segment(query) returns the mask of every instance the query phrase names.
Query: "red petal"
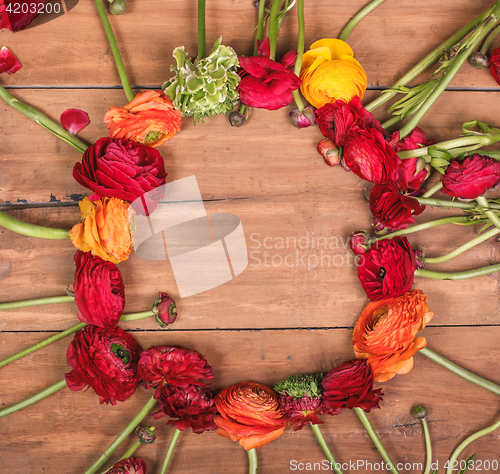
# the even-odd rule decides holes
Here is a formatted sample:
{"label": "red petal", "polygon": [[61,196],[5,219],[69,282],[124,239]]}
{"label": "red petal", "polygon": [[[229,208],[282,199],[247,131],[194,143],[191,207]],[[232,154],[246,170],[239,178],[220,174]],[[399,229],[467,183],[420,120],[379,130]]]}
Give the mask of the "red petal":
{"label": "red petal", "polygon": [[0,73],[7,72],[8,74],[12,74],[18,71],[21,67],[21,65],[17,58],[12,54],[8,48],[4,46],[0,50]]}
{"label": "red petal", "polygon": [[60,120],[65,129],[72,134],[75,135],[88,124],[90,120],[87,113],[82,110],[78,109],[66,109],[61,115]]}

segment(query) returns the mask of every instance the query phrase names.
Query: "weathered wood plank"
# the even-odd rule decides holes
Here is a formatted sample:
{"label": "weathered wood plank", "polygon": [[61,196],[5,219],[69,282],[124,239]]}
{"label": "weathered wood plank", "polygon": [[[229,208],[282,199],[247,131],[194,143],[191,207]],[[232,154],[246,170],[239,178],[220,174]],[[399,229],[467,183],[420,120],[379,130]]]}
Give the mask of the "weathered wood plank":
{"label": "weathered wood plank", "polygon": [[[357,57],[367,72],[369,85],[389,86],[435,48],[479,14],[488,9],[492,2],[467,0],[458,6],[453,0],[438,2],[386,1],[355,28],[348,39]],[[2,82],[9,85],[115,85],[120,83],[104,32],[93,2],[80,1],[74,9],[57,19],[15,34],[8,31],[0,31],[1,42],[12,49],[24,67],[13,76],[2,78]],[[161,84],[170,77],[169,67],[173,63],[172,50],[183,44],[191,55],[197,55],[196,2],[170,2],[167,9],[161,0],[143,0],[139,3],[130,2],[126,15],[110,18],[124,58],[125,66],[132,84]],[[209,2],[206,7],[207,45],[220,36],[241,55],[251,55],[253,51],[254,30],[257,20],[257,11],[250,0],[236,0],[229,2]],[[333,3],[326,0],[305,3],[306,47],[321,38],[338,36],[347,22],[368,3],[363,0]],[[466,65],[452,85],[463,87],[499,87],[486,70],[480,71]],[[297,45],[297,22],[294,9],[284,22],[278,45],[278,57]],[[137,38],[144,38],[147,33],[147,46]]]}
{"label": "weathered wood plank", "polygon": [[[0,450],[4,471],[11,473],[79,473],[87,469],[146,402],[152,392],[139,388],[130,400],[115,406],[100,406],[94,392],[71,392],[66,389],[32,407],[0,419],[2,438]],[[411,408],[418,402],[429,409],[429,424],[434,450],[433,458],[441,469],[454,448],[468,435],[496,421],[498,414],[498,400],[496,396],[465,381],[417,354],[413,371],[381,385],[385,394],[381,409],[373,411],[368,415],[395,463],[423,463],[425,458],[422,428],[410,415]],[[254,380],[271,385],[292,374],[325,371],[352,357],[349,331],[343,330],[317,331],[205,332],[192,331],[170,334],[140,332],[134,334],[144,349],[154,344],[178,344],[201,351],[215,370],[214,390],[245,380]],[[496,361],[498,346],[498,328],[429,328],[424,331],[430,347],[461,365],[493,381],[500,381],[500,370]],[[67,368],[65,362],[66,341],[60,341],[49,348],[3,368],[0,372],[2,406],[8,406],[62,379]],[[209,472],[245,472],[247,460],[242,448],[213,433],[198,436],[184,432],[175,451],[171,470],[176,473]],[[259,472],[278,473],[291,472],[292,460],[305,463],[322,462],[324,457],[308,426],[298,432],[287,430],[281,438],[258,451]],[[333,419],[324,417],[323,432],[338,462],[381,462],[379,457],[354,413],[347,411]],[[161,421],[156,423],[158,440],[154,446],[140,448],[137,454],[148,462],[148,472],[158,472],[172,431]],[[476,452],[476,460],[495,460],[498,452],[497,435],[491,434],[472,444],[464,453],[464,458]],[[7,348],[18,350],[35,342],[37,337],[27,333],[9,334],[3,333],[0,348],[0,358],[8,354]],[[399,472],[422,472],[421,468],[413,467]],[[364,467],[343,472],[371,472]],[[113,458],[117,459],[126,448],[121,448]]]}

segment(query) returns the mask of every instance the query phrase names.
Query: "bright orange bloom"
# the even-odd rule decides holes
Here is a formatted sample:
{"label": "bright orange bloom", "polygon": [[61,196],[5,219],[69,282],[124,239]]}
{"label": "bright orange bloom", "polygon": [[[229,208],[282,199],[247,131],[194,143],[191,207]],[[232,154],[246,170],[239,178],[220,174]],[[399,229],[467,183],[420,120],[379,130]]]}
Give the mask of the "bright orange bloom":
{"label": "bright orange bloom", "polygon": [[172,138],[181,126],[181,113],[176,110],[168,97],[160,91],[149,90],[136,95],[134,99],[122,108],[113,106],[104,116],[104,123],[108,124],[108,132],[110,137],[114,139],[127,139],[150,146],[155,147]]}
{"label": "bright orange bloom", "polygon": [[70,237],[76,248],[84,252],[90,251],[92,255],[96,255],[105,260],[116,264],[128,259],[132,249],[133,241],[130,229],[130,223],[133,212],[128,202],[115,198],[103,198],[98,201],[91,201],[87,196],[79,202],[83,222],[75,225],[69,232]]}
{"label": "bright orange bloom", "polygon": [[428,297],[418,289],[407,293],[397,298],[386,299],[369,303],[364,309],[357,321],[353,331],[353,346],[356,359],[366,359],[372,370],[376,382],[384,382],[394,377],[395,374],[404,374],[409,372],[413,366],[413,355],[428,345],[425,337],[415,338],[418,331],[424,328],[432,318],[435,313],[430,312],[426,302]]}
{"label": "bright orange bloom", "polygon": [[238,441],[243,448],[248,451],[254,448],[259,448],[282,435],[288,423],[280,409],[278,394],[268,386],[253,382],[243,382],[236,385],[231,385],[222,390],[215,398],[215,403],[220,414],[215,416],[214,421],[218,427],[216,433],[233,441]]}
{"label": "bright orange bloom", "polygon": [[315,107],[319,108],[328,103],[332,103],[340,99],[348,104],[355,95],[362,99],[367,86],[367,77],[362,67],[354,57],[354,53],[349,45],[340,39],[324,39],[314,42],[308,51],[304,53],[300,75],[301,83],[300,90],[308,102]]}

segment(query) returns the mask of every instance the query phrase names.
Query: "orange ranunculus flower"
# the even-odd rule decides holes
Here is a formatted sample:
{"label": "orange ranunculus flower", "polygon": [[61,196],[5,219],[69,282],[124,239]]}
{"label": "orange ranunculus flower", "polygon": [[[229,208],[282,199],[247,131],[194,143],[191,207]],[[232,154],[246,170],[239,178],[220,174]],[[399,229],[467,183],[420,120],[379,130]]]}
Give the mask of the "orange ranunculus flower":
{"label": "orange ranunculus flower", "polygon": [[103,198],[98,201],[91,201],[87,196],[79,202],[83,222],[75,225],[69,232],[70,237],[76,248],[84,252],[90,251],[92,255],[96,255],[105,260],[117,263],[127,260],[131,252],[133,244],[133,238],[130,227],[130,223],[133,213],[129,203],[117,198]]}
{"label": "orange ranunculus flower", "polygon": [[150,146],[155,147],[172,138],[181,127],[181,113],[176,110],[168,97],[160,91],[150,90],[137,94],[133,100],[123,107],[113,107],[104,115],[104,123],[108,124],[108,131],[111,138],[116,139],[127,139]]}
{"label": "orange ranunculus flower", "polygon": [[418,351],[426,347],[427,343],[425,337],[415,338],[419,330],[423,329],[432,318],[434,313],[430,312],[426,302],[428,297],[418,289],[407,293],[397,298],[386,299],[369,303],[364,309],[357,321],[353,331],[353,346],[356,359],[366,359],[372,370],[376,382],[384,382],[392,378],[396,374],[404,374],[409,372],[413,366],[413,355]]}
{"label": "orange ranunculus flower", "polygon": [[278,394],[271,388],[263,384],[252,382],[242,382],[242,383],[225,387],[215,398],[215,404],[220,414],[215,416],[214,421],[218,427],[216,433],[239,443],[247,451],[254,448],[259,448],[282,435],[288,423],[280,409]]}
{"label": "orange ranunculus flower", "polygon": [[347,103],[356,95],[362,100],[367,84],[367,77],[362,67],[356,59],[350,46],[342,40],[334,39],[322,39],[312,44],[309,51],[304,54],[301,69],[300,77],[302,81],[300,89],[307,101],[317,108],[340,99]]}

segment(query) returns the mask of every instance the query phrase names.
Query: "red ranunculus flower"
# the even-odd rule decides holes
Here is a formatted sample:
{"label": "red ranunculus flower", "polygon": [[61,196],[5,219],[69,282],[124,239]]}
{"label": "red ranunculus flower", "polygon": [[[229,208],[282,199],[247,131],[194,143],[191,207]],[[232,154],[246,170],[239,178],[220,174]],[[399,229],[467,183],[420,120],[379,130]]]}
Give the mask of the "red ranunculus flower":
{"label": "red ranunculus flower", "polygon": [[347,133],[345,137],[344,148],[344,161],[346,166],[359,177],[376,184],[383,184],[397,180],[401,161],[397,155],[386,140],[381,132],[373,128],[366,130],[354,125]]}
{"label": "red ranunculus flower", "polygon": [[473,154],[462,161],[453,158],[447,168],[445,173],[442,178],[443,192],[457,198],[474,199],[480,196],[490,188],[499,183],[500,179],[500,162],[490,157],[477,154]]}
{"label": "red ranunculus flower", "polygon": [[[73,170],[73,176],[78,183],[90,189],[99,195],[94,201],[102,197],[113,197],[132,202],[145,194],[145,204],[149,213],[153,211],[162,195],[163,188],[158,189],[158,193],[150,192],[165,184],[167,174],[165,171],[163,159],[159,152],[154,148],[128,140],[122,139],[101,138],[86,150],[80,163],[76,163]],[[142,209],[134,209],[138,212],[145,213]]]}
{"label": "red ranunculus flower", "polygon": [[331,409],[340,411],[345,408],[351,409],[358,407],[368,413],[372,408],[378,408],[383,395],[381,389],[373,390],[374,377],[372,371],[365,361],[357,360],[352,360],[343,363],[325,375],[321,383],[321,387],[323,391],[323,399],[326,406]]}
{"label": "red ranunculus flower", "polygon": [[500,48],[496,48],[491,54],[490,56],[489,65],[491,74],[498,84],[500,85]]}
{"label": "red ranunculus flower", "polygon": [[203,386],[188,385],[185,389],[166,384],[162,389],[157,399],[161,406],[161,410],[153,414],[154,420],[167,416],[177,419],[167,421],[167,425],[172,425],[177,429],[182,431],[191,428],[195,434],[200,434],[206,431],[216,430],[217,426],[213,420],[217,410],[211,390]]}
{"label": "red ranunculus flower", "polygon": [[[44,6],[51,0],[39,0],[35,3],[30,0],[12,0],[6,1],[2,0],[0,3],[0,30],[7,28],[14,32],[19,31],[27,27],[35,17],[37,17],[40,12],[44,11]],[[12,11],[8,12],[6,8],[10,5]],[[32,9],[32,5],[36,5],[36,9]],[[17,9],[16,5],[20,6]],[[14,13],[15,10],[18,13]]]}
{"label": "red ranunculus flower", "polygon": [[362,129],[374,128],[381,132],[383,132],[379,122],[375,119],[371,113],[365,110],[358,96],[354,96],[347,105],[343,100],[338,100],[333,103],[328,103],[316,110],[316,119],[321,132],[325,137],[331,139],[337,146],[342,147],[344,146],[345,137],[347,133],[352,126],[356,125]]}
{"label": "red ranunculus flower", "polygon": [[270,51],[269,46],[269,41],[267,38],[259,47],[259,56],[251,57],[238,57],[239,63],[241,70],[240,74],[241,80],[237,88],[239,95],[240,102],[251,107],[262,108],[269,110],[276,110],[288,105],[293,101],[293,91],[298,89],[301,82],[297,75],[287,69],[290,65],[294,64],[297,54],[295,51],[287,53],[282,59],[281,64],[269,58]]}
{"label": "red ranunculus flower", "polygon": [[240,444],[246,451],[263,446],[282,435],[284,430],[289,424],[280,408],[278,394],[271,388],[263,384],[252,382],[243,382],[238,384],[228,386],[216,395],[215,401],[219,414],[215,416],[214,420],[218,427],[216,433]]}
{"label": "red ranunculus flower", "polygon": [[370,193],[369,206],[374,218],[374,224],[377,231],[380,231],[386,228],[393,230],[403,229],[408,227],[408,225],[415,222],[414,215],[419,215],[425,210],[425,206],[420,205],[416,199],[402,194],[399,188],[392,182],[387,184],[378,184],[374,185]]}
{"label": "red ranunculus flower", "polygon": [[406,236],[378,241],[372,245],[370,249],[363,255],[358,266],[358,276],[362,286],[371,301],[397,297],[409,291],[413,283],[416,266],[416,261],[414,253]]}
{"label": "red ranunculus flower", "polygon": [[195,351],[178,346],[156,346],[142,352],[140,357],[138,369],[138,373],[142,380],[146,382],[145,387],[150,388],[157,387],[155,396],[158,397],[163,383],[182,388],[186,388],[190,385],[205,385],[204,380],[213,380],[213,370],[202,355]]}
{"label": "red ranunculus flower", "polygon": [[110,403],[115,406],[116,401],[124,401],[133,394],[140,381],[137,371],[137,366],[141,349],[135,339],[119,327],[109,328],[101,328],[93,325],[89,325],[75,333],[73,340],[68,347],[66,356],[68,364],[72,367],[71,371],[65,375],[67,385],[72,391],[87,390],[90,386],[100,396],[100,403]]}
{"label": "red ranunculus flower", "polygon": [[170,297],[167,293],[159,292],[159,298],[154,302],[152,310],[155,316],[156,320],[161,327],[165,327],[175,322],[177,318],[177,308],[174,299]]}
{"label": "red ranunculus flower", "polygon": [[74,256],[76,271],[73,286],[75,302],[78,308],[78,319],[83,322],[102,327],[112,327],[117,324],[124,310],[125,304],[125,293],[124,286],[120,271],[114,263],[106,261],[97,256],[92,256],[90,252],[77,251]]}
{"label": "red ranunculus flower", "polygon": [[147,467],[144,461],[140,458],[128,458],[117,462],[111,469],[106,472],[106,474],[147,474]]}
{"label": "red ranunculus flower", "polygon": [[[293,426],[293,430],[296,431],[302,429],[305,424],[309,422],[313,424],[320,424],[324,423],[318,416],[328,412],[321,397],[316,397],[304,396],[300,398],[296,398],[285,394],[280,394],[279,399],[281,409],[284,413],[287,419]],[[329,412],[329,414],[335,414],[330,412]]]}
{"label": "red ranunculus flower", "polygon": [[370,238],[368,232],[361,230],[363,231],[357,231],[353,233],[349,236],[349,240],[350,248],[355,255],[361,255],[365,253],[368,249]]}

